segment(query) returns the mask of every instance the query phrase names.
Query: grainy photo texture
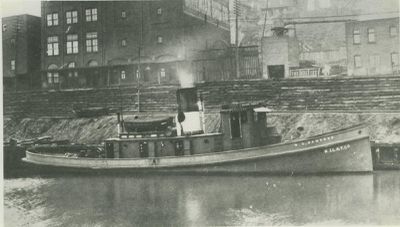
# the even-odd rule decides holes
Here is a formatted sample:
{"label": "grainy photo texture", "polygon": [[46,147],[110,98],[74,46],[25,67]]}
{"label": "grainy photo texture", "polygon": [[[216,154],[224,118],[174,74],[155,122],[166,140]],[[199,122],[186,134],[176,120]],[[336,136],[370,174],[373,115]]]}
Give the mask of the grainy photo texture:
{"label": "grainy photo texture", "polygon": [[264,226],[289,225],[400,225],[400,67],[399,0],[142,0],[120,1],[72,1],[2,0],[2,93],[4,226]]}

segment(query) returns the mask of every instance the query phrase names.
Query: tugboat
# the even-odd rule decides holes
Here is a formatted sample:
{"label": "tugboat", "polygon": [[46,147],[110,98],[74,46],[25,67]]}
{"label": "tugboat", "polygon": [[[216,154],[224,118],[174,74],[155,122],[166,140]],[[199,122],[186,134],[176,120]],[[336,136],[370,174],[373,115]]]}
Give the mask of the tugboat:
{"label": "tugboat", "polygon": [[282,143],[277,136],[271,135],[266,124],[266,116],[271,110],[259,104],[234,104],[222,106],[220,113],[220,127],[217,133],[206,133],[203,101],[194,87],[177,90],[177,98],[179,109],[177,116],[171,118],[157,119],[153,121],[143,121],[139,118],[129,122],[125,122],[118,117],[118,137],[106,139],[104,145],[104,155],[98,158],[78,157],[68,157],[61,155],[46,154],[39,152],[26,151],[26,157],[23,161],[39,166],[70,170],[111,171],[155,172],[228,173],[302,174],[336,173],[349,172],[369,172],[373,170],[369,135],[366,125],[358,125],[303,139],[299,139]]}

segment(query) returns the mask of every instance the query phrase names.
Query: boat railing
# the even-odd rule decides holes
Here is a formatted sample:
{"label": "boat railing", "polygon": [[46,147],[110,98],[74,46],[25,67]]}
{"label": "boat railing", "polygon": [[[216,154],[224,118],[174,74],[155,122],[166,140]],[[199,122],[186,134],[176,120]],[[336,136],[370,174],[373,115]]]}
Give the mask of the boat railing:
{"label": "boat railing", "polygon": [[123,132],[119,134],[119,138],[122,139],[137,138],[160,137],[166,137],[171,133],[156,131],[150,131],[146,132]]}

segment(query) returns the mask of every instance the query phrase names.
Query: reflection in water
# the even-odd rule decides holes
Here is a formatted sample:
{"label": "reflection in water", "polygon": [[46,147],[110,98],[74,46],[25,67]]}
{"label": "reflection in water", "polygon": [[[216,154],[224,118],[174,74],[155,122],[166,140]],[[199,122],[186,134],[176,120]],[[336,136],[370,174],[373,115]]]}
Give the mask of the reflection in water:
{"label": "reflection in water", "polygon": [[[235,225],[351,224],[400,224],[400,172],[379,172],[374,174],[362,175],[274,177],[270,176],[167,176],[59,176],[53,179],[29,178],[5,180],[5,214],[7,226],[14,226],[15,222],[29,226],[33,224],[57,226],[67,225],[78,226],[82,225],[95,226],[130,226],[134,225],[149,226],[170,225],[175,226]],[[8,217],[30,215],[34,215],[36,219],[30,219],[28,224],[23,220]]]}

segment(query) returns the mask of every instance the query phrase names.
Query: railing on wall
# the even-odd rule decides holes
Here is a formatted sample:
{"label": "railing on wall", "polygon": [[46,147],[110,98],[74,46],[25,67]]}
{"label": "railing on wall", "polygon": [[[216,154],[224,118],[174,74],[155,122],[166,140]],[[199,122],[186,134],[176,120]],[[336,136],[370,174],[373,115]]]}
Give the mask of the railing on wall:
{"label": "railing on wall", "polygon": [[298,69],[290,69],[289,72],[289,77],[292,78],[308,78],[319,77],[321,76],[320,72],[320,68],[302,68]]}
{"label": "railing on wall", "polygon": [[228,6],[223,4],[218,1],[210,0],[185,0],[183,9],[185,13],[194,17],[198,18],[207,22],[223,28],[229,30],[229,13]]}
{"label": "railing on wall", "polygon": [[235,52],[236,50],[233,46],[225,49],[211,49],[199,52],[194,60],[192,60],[192,72],[196,82],[209,81],[220,81],[236,79],[258,79],[262,78],[262,74],[261,65],[259,59],[258,46],[239,47],[239,76],[236,75],[236,67]]}

